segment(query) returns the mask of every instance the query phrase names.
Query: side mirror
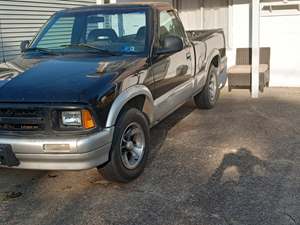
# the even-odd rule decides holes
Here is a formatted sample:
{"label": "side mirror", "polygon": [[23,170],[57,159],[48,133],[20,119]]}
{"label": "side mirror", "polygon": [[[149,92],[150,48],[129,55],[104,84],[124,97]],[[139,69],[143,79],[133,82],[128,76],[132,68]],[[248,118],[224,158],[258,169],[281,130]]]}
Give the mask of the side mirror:
{"label": "side mirror", "polygon": [[22,52],[24,52],[28,47],[30,43],[30,41],[26,40],[24,42],[23,40],[20,44],[21,53]]}
{"label": "side mirror", "polygon": [[177,36],[169,35],[171,36],[166,36],[164,40],[164,47],[157,50],[157,52],[156,52],[158,55],[163,54],[169,54],[178,52],[182,50],[183,50],[184,46],[183,42],[181,38]]}

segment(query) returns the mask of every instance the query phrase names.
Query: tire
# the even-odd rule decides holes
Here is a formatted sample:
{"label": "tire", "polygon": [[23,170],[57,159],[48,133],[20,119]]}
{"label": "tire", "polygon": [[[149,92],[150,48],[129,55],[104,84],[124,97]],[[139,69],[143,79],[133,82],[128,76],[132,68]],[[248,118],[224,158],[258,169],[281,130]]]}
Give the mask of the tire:
{"label": "tire", "polygon": [[209,71],[207,80],[203,90],[193,98],[196,106],[201,109],[209,109],[213,108],[216,104],[218,100],[220,93],[218,78],[218,70],[215,66],[211,65]]}
{"label": "tire", "polygon": [[137,178],[143,171],[145,167],[149,152],[150,140],[150,134],[148,122],[146,118],[142,112],[135,108],[131,108],[121,113],[121,114],[116,123],[112,145],[110,153],[110,161],[103,167],[99,167],[98,170],[102,175],[106,179],[110,181],[116,182],[125,183],[129,182]]}

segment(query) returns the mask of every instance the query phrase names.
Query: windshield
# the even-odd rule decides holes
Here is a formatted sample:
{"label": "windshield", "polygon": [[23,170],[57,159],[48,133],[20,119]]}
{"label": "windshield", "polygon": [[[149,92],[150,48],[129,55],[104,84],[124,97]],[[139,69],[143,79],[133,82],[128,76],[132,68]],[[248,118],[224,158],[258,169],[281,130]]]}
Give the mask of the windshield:
{"label": "windshield", "polygon": [[39,50],[48,51],[54,53],[94,52],[102,54],[108,53],[117,54],[141,54],[147,52],[147,29],[148,31],[146,11],[142,9],[136,10],[131,9],[122,11],[118,9],[119,10],[107,10],[87,12],[65,13],[60,13],[50,19],[43,29],[40,32],[28,50]]}

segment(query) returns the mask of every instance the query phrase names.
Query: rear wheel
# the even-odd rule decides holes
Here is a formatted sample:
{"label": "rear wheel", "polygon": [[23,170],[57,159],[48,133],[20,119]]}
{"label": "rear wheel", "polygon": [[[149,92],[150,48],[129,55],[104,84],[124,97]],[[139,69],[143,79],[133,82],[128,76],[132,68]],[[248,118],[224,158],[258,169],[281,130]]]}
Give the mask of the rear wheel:
{"label": "rear wheel", "polygon": [[150,135],[148,122],[143,113],[136,109],[132,108],[123,112],[119,118],[116,125],[114,135],[110,156],[110,161],[103,167],[98,168],[98,171],[108,180],[116,182],[128,182],[138,177],[143,171],[145,167],[149,151],[149,145]]}
{"label": "rear wheel", "polygon": [[207,81],[203,90],[199,94],[194,97],[194,101],[197,107],[201,109],[210,109],[214,107],[219,97],[220,91],[218,81],[218,70],[215,66],[211,65],[208,75]]}

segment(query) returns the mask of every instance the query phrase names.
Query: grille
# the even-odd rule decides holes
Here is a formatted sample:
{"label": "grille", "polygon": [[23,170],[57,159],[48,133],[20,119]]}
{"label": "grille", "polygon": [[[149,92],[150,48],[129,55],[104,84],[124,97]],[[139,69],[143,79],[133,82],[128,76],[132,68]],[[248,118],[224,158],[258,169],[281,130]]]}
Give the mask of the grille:
{"label": "grille", "polygon": [[22,109],[0,108],[0,130],[7,131],[30,131],[41,130],[45,129],[46,115],[45,111],[41,110],[31,109]]}

